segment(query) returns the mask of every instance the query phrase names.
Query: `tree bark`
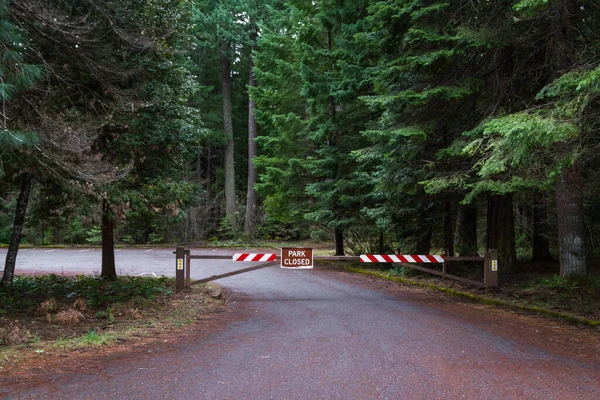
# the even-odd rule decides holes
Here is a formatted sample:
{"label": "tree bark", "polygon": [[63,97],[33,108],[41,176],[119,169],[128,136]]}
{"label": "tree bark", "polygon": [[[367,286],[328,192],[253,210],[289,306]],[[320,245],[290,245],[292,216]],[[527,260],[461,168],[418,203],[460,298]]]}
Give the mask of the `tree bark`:
{"label": "tree bark", "polygon": [[462,256],[473,256],[477,254],[477,211],[475,207],[471,205],[464,205],[460,204],[457,209],[454,240],[455,254]]}
{"label": "tree bark", "polygon": [[101,224],[102,244],[102,254],[101,277],[107,279],[117,279],[114,251],[114,216],[110,207],[110,202],[106,199],[102,199],[102,220]]}
{"label": "tree bark", "polygon": [[3,276],[0,282],[0,287],[4,287],[12,285],[17,256],[21,239],[23,226],[24,227],[26,211],[33,181],[33,173],[27,171],[23,176],[19,195],[16,206],[12,233],[5,261]]}
{"label": "tree bark", "polygon": [[[255,187],[256,181],[256,169],[253,160],[257,153],[257,146],[256,142],[257,132],[257,125],[255,117],[256,101],[250,96],[249,101],[248,132],[248,182],[246,204],[245,223],[244,228],[246,236],[250,238],[255,238],[256,228],[256,208],[257,204]],[[256,82],[253,71],[254,65],[252,57],[250,57],[249,82],[249,87],[256,87]]]}
{"label": "tree bark", "polygon": [[[335,126],[336,114],[335,101],[334,97],[330,94],[329,99],[329,115],[334,126],[330,142],[327,144],[331,147],[335,147],[336,151],[339,150],[339,142],[340,138],[338,134],[337,129]],[[343,229],[336,227],[334,230],[336,253],[335,251],[335,256],[344,256],[344,242]],[[337,192],[333,197],[333,208],[336,222],[339,222],[340,216],[338,204],[339,198]],[[337,182],[340,178],[340,174],[338,161],[336,160],[333,168],[332,175]],[[333,45],[333,39],[331,30],[327,29],[327,47],[329,51],[332,51]]]}
{"label": "tree bark", "polygon": [[[557,183],[556,194],[556,199],[558,223],[560,276],[564,277],[573,276],[585,276],[588,272],[584,222],[583,200],[582,198],[584,183],[580,164],[577,160],[572,166],[563,168]],[[553,18],[552,45],[553,55],[552,64],[554,68],[553,79],[558,78],[572,66],[573,45],[575,41],[570,16],[567,8],[560,2],[556,2],[553,6]],[[563,157],[572,149],[562,148],[557,148],[557,154]]]}
{"label": "tree bark", "polygon": [[550,241],[547,235],[549,231],[547,224],[547,208],[544,200],[540,200],[541,195],[537,193],[534,197],[533,222],[532,245],[532,261],[540,262],[541,261],[552,261],[553,259],[550,250]]}
{"label": "tree bark", "polygon": [[454,256],[454,239],[453,235],[452,212],[452,202],[447,198],[444,202],[444,232],[446,255],[449,256]]}
{"label": "tree bark", "polygon": [[430,253],[431,248],[431,244],[432,230],[430,226],[425,233],[419,237],[416,243],[415,248],[416,254],[422,255],[426,255]]}
{"label": "tree bark", "polygon": [[487,231],[487,249],[497,249],[499,256],[499,271],[504,274],[514,272],[516,264],[515,234],[514,225],[514,218],[512,194],[502,195],[489,195],[488,200]]}
{"label": "tree bark", "polygon": [[580,165],[577,161],[573,166],[563,169],[557,184],[556,196],[558,225],[560,272],[560,276],[564,277],[575,276],[584,276],[588,274],[587,265],[587,252],[585,244],[585,231],[583,217],[583,204],[582,195],[583,179]]}
{"label": "tree bark", "polygon": [[340,228],[335,228],[334,232],[335,240],[335,256],[344,256],[344,241],[343,232]]}
{"label": "tree bark", "polygon": [[384,231],[382,230],[379,231],[378,246],[378,252],[379,254],[383,254],[386,252],[385,245],[385,240]]}
{"label": "tree bark", "polygon": [[235,235],[238,229],[237,223],[236,212],[235,173],[235,162],[233,130],[231,68],[229,57],[230,46],[228,42],[223,42],[221,46],[221,72],[223,104],[223,115],[224,131],[227,141],[225,152],[225,162],[224,166],[225,180],[225,205],[226,219]]}

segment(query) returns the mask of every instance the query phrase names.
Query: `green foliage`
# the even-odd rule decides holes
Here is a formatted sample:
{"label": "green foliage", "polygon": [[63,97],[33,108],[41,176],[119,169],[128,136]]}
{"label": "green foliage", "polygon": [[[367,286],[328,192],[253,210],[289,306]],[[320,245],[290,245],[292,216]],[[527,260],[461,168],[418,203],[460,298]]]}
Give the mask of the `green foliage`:
{"label": "green foliage", "polygon": [[138,297],[152,299],[164,295],[172,295],[174,288],[174,280],[170,278],[122,277],[116,280],[106,280],[96,277],[79,276],[75,277],[65,277],[54,275],[45,276],[15,276],[12,286],[0,289],[0,302],[8,313],[17,313],[21,310],[34,309],[45,300],[53,298],[66,300],[80,298],[84,298],[91,309],[107,309],[111,304],[122,303]]}
{"label": "green foliage", "polygon": [[578,291],[596,293],[600,290],[600,277],[571,277],[565,278],[555,274],[549,278],[544,278],[531,282],[531,286],[535,288],[541,287],[563,291]]}
{"label": "green foliage", "polygon": [[102,242],[102,233],[100,225],[96,225],[89,229],[86,236],[86,242],[94,244],[98,244]]}
{"label": "green foliage", "polygon": [[424,274],[422,272],[412,268],[408,267],[401,266],[397,266],[387,271],[387,275],[394,277],[405,277],[410,278],[422,275]]}
{"label": "green foliage", "polygon": [[31,64],[25,59],[25,53],[29,47],[29,43],[22,31],[8,13],[9,0],[0,0],[0,126],[0,173],[0,179],[6,175],[6,163],[13,163],[20,164],[17,160],[24,157],[15,157],[14,152],[25,151],[32,148],[40,142],[37,134],[30,132],[23,132],[14,127],[15,123],[9,115],[9,101],[31,87],[42,78],[42,70],[39,66]]}
{"label": "green foliage", "polygon": [[550,0],[521,0],[516,3],[513,8],[520,13],[525,16],[531,16],[535,15],[539,11],[544,9],[549,5]]}
{"label": "green foliage", "polygon": [[80,340],[84,345],[99,346],[105,345],[109,342],[105,336],[98,334],[98,332],[94,330],[92,330],[83,335]]}
{"label": "green foliage", "polygon": [[556,145],[569,142],[579,135],[579,128],[568,121],[559,120],[540,113],[536,114],[524,113],[516,113],[511,115],[495,118],[464,134],[472,140],[462,148],[462,156],[477,159],[472,168],[478,178],[474,183],[468,181],[468,177],[459,175],[428,180],[423,183],[428,193],[438,193],[444,190],[456,188],[469,191],[463,202],[468,203],[482,193],[504,194],[521,191],[545,189],[551,185],[554,176],[553,172],[555,156],[553,149]]}
{"label": "green foliage", "polygon": [[258,87],[253,93],[258,105],[257,120],[266,133],[258,141],[264,154],[256,162],[261,172],[261,181],[257,188],[266,198],[264,203],[269,220],[277,224],[300,224],[304,219],[330,230],[337,229],[343,230],[357,223],[356,217],[367,190],[355,177],[357,163],[350,155],[351,151],[360,147],[363,140],[360,133],[370,112],[356,98],[368,92],[368,82],[363,75],[362,67],[365,63],[365,53],[354,43],[353,36],[358,30],[357,22],[364,14],[364,3],[347,4],[342,8],[328,1],[320,1],[317,7],[304,7],[299,3],[287,4],[287,9],[275,14],[277,24],[260,36],[255,62]]}

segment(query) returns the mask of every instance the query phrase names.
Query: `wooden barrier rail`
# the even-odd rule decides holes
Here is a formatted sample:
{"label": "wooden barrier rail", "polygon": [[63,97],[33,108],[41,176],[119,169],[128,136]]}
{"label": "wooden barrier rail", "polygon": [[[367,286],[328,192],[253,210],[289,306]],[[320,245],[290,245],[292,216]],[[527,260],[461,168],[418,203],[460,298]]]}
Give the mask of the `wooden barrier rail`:
{"label": "wooden barrier rail", "polygon": [[[497,259],[497,250],[491,250],[486,252],[484,257],[444,257],[442,271],[432,269],[411,264],[403,264],[404,266],[415,269],[460,282],[477,286],[489,288],[498,286],[498,277],[497,266],[493,272],[492,269],[492,261]],[[463,261],[484,262],[484,281],[482,282],[476,281],[448,273],[448,263],[455,262],[465,262]]]}
{"label": "wooden barrier rail", "polygon": [[[424,272],[465,283],[475,285],[480,287],[493,288],[498,286],[498,254],[497,250],[489,250],[484,257],[444,257],[442,271],[437,270],[410,263],[400,263],[404,266]],[[270,262],[234,271],[197,280],[192,282],[190,277],[191,263],[191,259],[211,259],[232,260],[232,255],[192,255],[190,250],[178,247],[175,252],[176,258],[176,287],[178,290],[195,285],[227,277],[268,267],[279,264],[280,257],[276,257],[275,261]],[[447,264],[453,262],[461,262],[464,261],[484,262],[484,279],[483,283],[451,274],[447,272]],[[360,261],[362,257],[356,256],[315,256],[313,260],[346,261]]]}

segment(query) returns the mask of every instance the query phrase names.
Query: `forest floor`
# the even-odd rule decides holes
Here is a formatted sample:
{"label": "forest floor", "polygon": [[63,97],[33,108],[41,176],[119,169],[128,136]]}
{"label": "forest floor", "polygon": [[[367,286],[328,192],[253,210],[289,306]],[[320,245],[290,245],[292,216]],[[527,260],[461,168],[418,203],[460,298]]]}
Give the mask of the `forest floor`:
{"label": "forest floor", "polygon": [[97,355],[111,355],[156,342],[166,342],[175,336],[183,336],[197,324],[208,327],[219,323],[219,317],[227,308],[224,294],[217,285],[206,284],[152,299],[139,299],[110,307],[110,315],[92,310],[82,310],[83,318],[72,321],[59,321],[57,313],[52,314],[52,321],[43,306],[20,311],[12,315],[0,313],[0,371],[27,370],[32,367],[37,368],[61,357],[69,357],[76,353],[84,357],[93,357]]}

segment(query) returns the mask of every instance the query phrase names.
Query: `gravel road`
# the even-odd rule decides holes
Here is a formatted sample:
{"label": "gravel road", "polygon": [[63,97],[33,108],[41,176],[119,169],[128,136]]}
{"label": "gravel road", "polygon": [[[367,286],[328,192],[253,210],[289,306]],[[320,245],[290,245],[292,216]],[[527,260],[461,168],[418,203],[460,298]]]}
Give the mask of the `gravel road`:
{"label": "gravel road", "polygon": [[[217,281],[227,290],[231,308],[229,321],[213,332],[201,334],[202,324],[195,325],[200,332],[180,341],[175,338],[141,353],[122,355],[97,363],[86,363],[55,374],[44,371],[33,387],[0,378],[0,397],[12,399],[426,399],[600,399],[600,332],[563,325],[556,321],[521,315],[460,301],[438,293],[417,289],[409,289],[359,276],[321,269],[296,271],[268,268]],[[52,250],[30,249],[19,253],[18,269],[53,271],[62,273],[99,272],[99,250]],[[122,274],[174,274],[175,262],[172,249],[134,249],[117,251],[118,270]],[[226,260],[204,261],[192,260],[193,279],[233,270],[241,265]],[[1,260],[6,250],[0,250]]]}

